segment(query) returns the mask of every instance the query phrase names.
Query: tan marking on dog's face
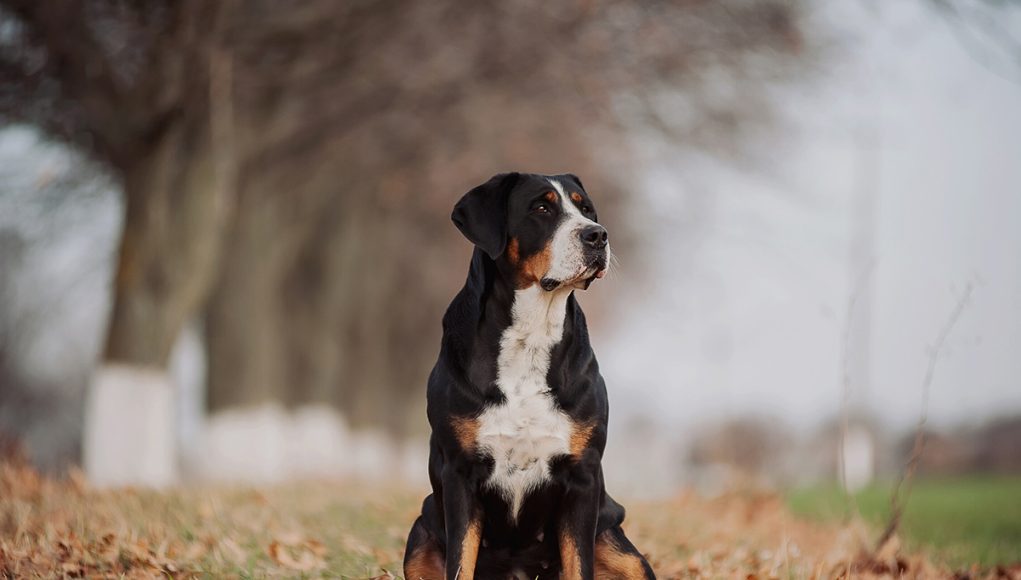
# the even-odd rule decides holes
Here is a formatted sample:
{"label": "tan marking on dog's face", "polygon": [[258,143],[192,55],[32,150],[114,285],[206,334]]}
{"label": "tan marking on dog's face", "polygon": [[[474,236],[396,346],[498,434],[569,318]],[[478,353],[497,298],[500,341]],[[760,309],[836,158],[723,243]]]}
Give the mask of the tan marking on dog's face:
{"label": "tan marking on dog's face", "polygon": [[482,523],[480,518],[476,516],[469,523],[462,544],[462,548],[459,575],[458,573],[458,580],[474,580],[475,571],[481,539],[481,533]]}
{"label": "tan marking on dog's face", "polygon": [[551,203],[556,204],[558,201],[558,196],[556,192],[554,191],[550,191],[545,194],[545,199]]}
{"label": "tan marking on dog's face", "polygon": [[595,423],[572,424],[570,442],[570,451],[571,455],[576,461],[580,459],[582,454],[588,445],[595,427]]}
{"label": "tan marking on dog's face", "polygon": [[601,579],[642,580],[647,577],[641,561],[636,555],[622,551],[611,541],[607,537],[606,531],[597,538],[595,546],[595,571],[594,576]]}
{"label": "tan marking on dog's face", "polygon": [[517,265],[520,259],[519,250],[519,243],[517,238],[511,238],[508,243],[507,250],[508,261],[513,265]]}
{"label": "tan marking on dog's face", "polygon": [[456,438],[464,451],[468,453],[474,453],[477,448],[477,441],[479,429],[479,423],[477,419],[465,417],[454,417],[451,421],[451,425]]}
{"label": "tan marking on dog's face", "polygon": [[404,567],[404,575],[407,580],[442,580],[445,576],[445,559],[437,544],[433,540],[417,547],[408,560]]}
{"label": "tan marking on dog's face", "polygon": [[573,202],[577,203],[581,203],[582,199],[582,197],[579,193],[575,192],[570,193],[570,198]]}
{"label": "tan marking on dog's face", "polygon": [[522,261],[518,270],[518,288],[522,289],[539,282],[545,275],[549,269],[552,258],[552,248],[551,243],[547,243],[547,245],[540,251]]}
{"label": "tan marking on dog's face", "polygon": [[560,534],[561,576],[561,580],[582,580],[581,558],[574,540],[566,528],[567,527],[561,527]]}

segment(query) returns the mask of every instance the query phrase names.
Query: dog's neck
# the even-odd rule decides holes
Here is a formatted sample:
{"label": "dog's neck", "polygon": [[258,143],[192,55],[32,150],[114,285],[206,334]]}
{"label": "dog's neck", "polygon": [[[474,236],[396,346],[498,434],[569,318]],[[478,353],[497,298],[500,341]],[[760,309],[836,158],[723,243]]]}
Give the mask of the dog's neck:
{"label": "dog's neck", "polygon": [[551,291],[544,290],[536,283],[523,288],[517,287],[516,274],[508,264],[490,258],[477,248],[472,258],[471,275],[478,275],[477,286],[482,289],[479,326],[494,324],[501,331],[513,325],[520,336],[555,336],[557,342],[570,330],[565,323],[569,306],[573,303],[573,287],[564,287]]}
{"label": "dog's neck", "polygon": [[[491,259],[479,249],[475,249],[465,285],[448,310],[445,319],[444,347],[450,352],[451,360],[468,381],[486,393],[495,383],[502,342],[508,329],[514,326],[514,335],[532,337],[528,345],[548,350],[555,360],[560,349],[553,346],[574,343],[576,327],[575,319],[580,313],[571,288],[547,293],[537,286],[521,289],[515,286],[515,274],[510,266]],[[555,336],[549,331],[557,331]]]}

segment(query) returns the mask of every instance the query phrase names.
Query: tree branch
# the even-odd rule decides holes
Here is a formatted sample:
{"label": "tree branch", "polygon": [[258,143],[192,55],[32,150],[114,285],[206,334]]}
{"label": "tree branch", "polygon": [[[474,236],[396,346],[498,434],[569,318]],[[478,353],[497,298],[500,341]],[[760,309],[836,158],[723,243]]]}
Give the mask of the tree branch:
{"label": "tree branch", "polygon": [[922,408],[917,426],[912,452],[904,471],[894,488],[891,498],[891,517],[883,533],[877,543],[876,552],[881,552],[888,542],[896,533],[901,523],[903,512],[911,492],[914,476],[923,454],[926,441],[925,427],[927,420],[931,386],[934,378],[935,368],[944,347],[946,340],[956,324],[968,303],[974,286],[969,281],[953,309],[937,335],[935,343],[927,349],[927,366],[922,385]]}
{"label": "tree branch", "polygon": [[64,98],[77,103],[86,119],[87,127],[92,134],[100,154],[115,163],[131,145],[133,124],[124,122],[131,119],[131,103],[126,99],[108,57],[90,30],[83,3],[79,0],[0,0],[0,4],[22,20],[26,27],[26,34],[46,49],[47,57],[45,66],[61,84]]}

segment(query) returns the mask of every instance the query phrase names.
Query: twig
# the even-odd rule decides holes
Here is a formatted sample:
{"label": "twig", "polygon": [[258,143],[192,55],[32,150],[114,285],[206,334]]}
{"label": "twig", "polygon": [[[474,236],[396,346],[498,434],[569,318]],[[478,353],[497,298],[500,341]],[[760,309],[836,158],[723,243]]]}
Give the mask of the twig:
{"label": "twig", "polygon": [[[910,495],[914,476],[924,451],[926,441],[925,426],[927,418],[930,393],[936,365],[947,338],[959,319],[970,298],[974,285],[969,281],[939,333],[934,344],[927,351],[928,359],[926,372],[922,384],[922,408],[917,427],[912,452],[905,469],[894,488],[891,498],[891,517],[876,546],[876,552],[880,552],[899,529],[904,509]],[[902,487],[904,491],[901,496]]]}
{"label": "twig", "polygon": [[986,38],[993,42],[999,42],[1007,60],[1012,69],[1004,69],[993,63],[983,51],[982,42],[973,32],[967,18],[951,0],[933,0],[937,7],[937,12],[944,20],[967,55],[976,63],[984,69],[1002,79],[1015,84],[1021,83],[1021,79],[1017,75],[1017,67],[1021,66],[1021,46],[1008,31],[1001,28],[1000,23],[1006,19],[1004,14],[998,18],[984,13],[985,18],[976,25],[983,27]]}

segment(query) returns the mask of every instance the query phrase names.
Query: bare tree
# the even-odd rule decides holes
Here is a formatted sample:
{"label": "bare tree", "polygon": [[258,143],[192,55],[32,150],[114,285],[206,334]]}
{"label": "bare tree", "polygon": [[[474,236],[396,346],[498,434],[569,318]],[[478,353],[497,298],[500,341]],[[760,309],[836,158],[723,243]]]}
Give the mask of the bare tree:
{"label": "bare tree", "polygon": [[[2,5],[19,19],[10,25],[17,42],[8,42],[1,62],[5,77],[4,113],[9,117],[39,124],[54,134],[80,144],[109,164],[120,178],[126,199],[127,214],[116,277],[116,298],[103,357],[108,360],[162,368],[178,331],[206,294],[215,263],[217,239],[228,203],[214,167],[215,154],[211,136],[210,53],[217,44],[214,28],[222,10],[202,2],[113,3],[72,1],[48,2],[9,0]],[[25,99],[33,106],[21,108]]]}
{"label": "bare tree", "polygon": [[[4,92],[0,101],[5,118],[35,123],[52,134],[78,144],[107,164],[119,178],[125,195],[126,214],[114,284],[114,301],[102,357],[104,366],[154,369],[147,376],[162,374],[177,334],[203,301],[213,277],[223,223],[230,207],[231,185],[224,174],[216,139],[214,74],[222,48],[218,31],[229,5],[195,1],[122,3],[114,2],[7,0],[3,2],[5,33],[0,58]],[[106,430],[105,438],[131,446],[141,456],[150,456],[144,424],[131,427],[131,412],[120,428],[105,419],[92,418],[91,425]],[[97,410],[124,413],[105,400],[102,368],[92,389]],[[167,453],[156,472],[172,474],[172,453]],[[134,457],[106,459],[130,471]],[[96,449],[93,458],[102,463],[107,444]]]}
{"label": "bare tree", "polygon": [[239,17],[235,48],[241,122],[257,145],[244,157],[238,212],[222,275],[209,311],[210,403],[216,409],[282,399],[296,405],[322,401],[339,406],[355,422],[385,425],[397,432],[418,428],[421,414],[408,395],[418,393],[431,360],[441,308],[460,282],[468,250],[447,222],[451,201],[483,176],[513,167],[580,172],[605,208],[625,201],[630,175],[606,160],[627,158],[622,132],[637,125],[646,125],[699,148],[723,148],[736,134],[769,118],[767,107],[755,98],[764,84],[794,73],[804,45],[797,25],[797,5],[784,2],[635,4],[623,2],[555,7],[539,2],[510,5],[385,2],[339,8],[333,3],[310,2],[267,25],[273,4],[260,5]]}
{"label": "bare tree", "polygon": [[181,325],[201,312],[206,321],[210,405],[215,410],[281,400],[292,405],[323,403],[339,406],[353,420],[385,426],[397,434],[416,429],[408,418],[421,416],[409,393],[418,392],[434,348],[440,310],[462,276],[467,250],[446,222],[452,200],[484,176],[511,168],[582,173],[605,209],[628,199],[622,131],[641,125],[697,147],[724,152],[746,128],[770,118],[761,87],[796,72],[806,45],[799,27],[800,6],[788,0],[574,4],[375,1],[339,3],[323,0],[291,4],[262,0],[243,2],[72,0],[0,0],[4,25],[0,35],[0,115],[34,124],[102,158],[123,183],[127,207],[104,363],[163,369]]}

